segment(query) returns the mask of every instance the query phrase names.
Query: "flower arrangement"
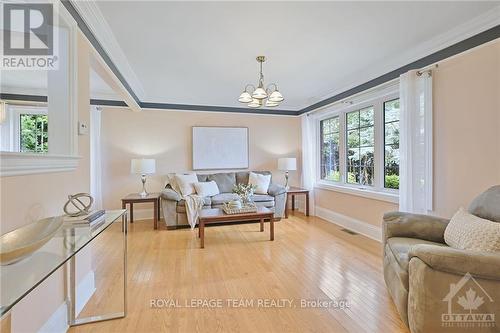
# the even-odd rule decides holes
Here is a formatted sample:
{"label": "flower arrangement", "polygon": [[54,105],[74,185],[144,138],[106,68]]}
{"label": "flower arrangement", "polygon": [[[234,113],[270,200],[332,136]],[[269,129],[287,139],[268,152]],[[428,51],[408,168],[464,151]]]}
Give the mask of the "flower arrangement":
{"label": "flower arrangement", "polygon": [[256,186],[251,184],[238,184],[233,187],[233,193],[237,194],[240,198],[243,203],[247,203],[251,201],[251,197],[254,193]]}

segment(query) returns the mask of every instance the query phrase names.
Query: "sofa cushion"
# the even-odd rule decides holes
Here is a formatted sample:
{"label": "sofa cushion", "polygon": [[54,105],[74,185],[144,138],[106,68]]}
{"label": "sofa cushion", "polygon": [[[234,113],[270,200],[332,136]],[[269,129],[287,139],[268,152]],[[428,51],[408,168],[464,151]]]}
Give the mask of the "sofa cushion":
{"label": "sofa cushion", "polygon": [[257,194],[267,194],[268,192],[269,186],[271,182],[271,175],[266,175],[258,174],[250,171],[248,184],[256,186],[255,187],[255,191],[253,191]]}
{"label": "sofa cushion", "polygon": [[198,181],[201,182],[206,182],[208,178],[208,174],[197,174]]}
{"label": "sofa cushion", "polygon": [[210,181],[208,182],[200,182],[194,183],[194,186],[197,194],[203,197],[210,197],[219,194],[220,192],[217,185],[215,181]]}
{"label": "sofa cushion", "polygon": [[252,196],[251,195],[251,200],[255,202],[263,202],[274,201],[274,197],[271,196],[266,194],[256,194]]}
{"label": "sofa cushion", "polygon": [[239,198],[239,196],[234,193],[221,193],[211,197],[211,200],[212,206],[219,205],[234,200],[238,200]]}
{"label": "sofa cushion", "polygon": [[[203,200],[203,205],[206,206],[210,207],[212,203],[212,202],[210,197],[204,197]],[[177,206],[181,206],[184,207],[185,205],[185,200],[183,199],[177,202]]]}
{"label": "sofa cushion", "polygon": [[208,175],[207,179],[208,181],[212,181],[212,180],[216,182],[220,192],[223,193],[231,193],[233,189],[236,184],[236,176],[234,172],[230,173],[222,173],[212,174]]}

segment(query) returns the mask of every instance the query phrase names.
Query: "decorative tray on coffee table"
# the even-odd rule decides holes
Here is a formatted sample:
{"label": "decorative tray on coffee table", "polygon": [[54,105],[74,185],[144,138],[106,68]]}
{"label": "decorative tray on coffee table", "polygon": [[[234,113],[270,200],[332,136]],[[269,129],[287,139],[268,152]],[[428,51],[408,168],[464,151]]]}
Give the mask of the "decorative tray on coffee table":
{"label": "decorative tray on coffee table", "polygon": [[229,203],[224,203],[222,208],[225,213],[231,215],[236,214],[253,213],[257,212],[257,206],[253,203],[248,203],[244,204],[241,208],[236,208],[230,207]]}

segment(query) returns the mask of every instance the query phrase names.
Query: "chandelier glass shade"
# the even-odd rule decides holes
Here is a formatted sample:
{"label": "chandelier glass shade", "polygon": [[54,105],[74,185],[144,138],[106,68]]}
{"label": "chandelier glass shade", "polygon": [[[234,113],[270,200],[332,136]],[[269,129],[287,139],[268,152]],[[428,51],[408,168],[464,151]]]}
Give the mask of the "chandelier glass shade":
{"label": "chandelier glass shade", "polygon": [[256,59],[260,65],[259,82],[256,89],[252,84],[247,84],[245,88],[239,97],[238,101],[245,104],[251,108],[258,108],[264,105],[267,107],[274,107],[278,106],[285,99],[279,91],[277,84],[273,83],[269,85],[265,88],[264,81],[264,77],[262,71],[262,64],[265,60],[265,56],[258,56]]}

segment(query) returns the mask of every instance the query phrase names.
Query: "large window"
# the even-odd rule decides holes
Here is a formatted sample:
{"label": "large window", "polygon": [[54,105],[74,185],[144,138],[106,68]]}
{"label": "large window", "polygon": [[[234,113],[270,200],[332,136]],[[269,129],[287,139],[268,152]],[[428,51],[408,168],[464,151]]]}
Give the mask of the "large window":
{"label": "large window", "polygon": [[384,102],[384,188],[399,189],[399,115],[399,99],[396,99],[389,101]]}
{"label": "large window", "polygon": [[337,109],[326,114],[319,122],[320,145],[319,154],[320,179],[325,185],[334,183],[352,188],[359,187],[371,188],[375,191],[393,191],[399,189],[399,100],[395,92],[386,93],[381,97],[368,99]]}
{"label": "large window", "polygon": [[337,116],[320,121],[321,143],[320,142],[321,155],[321,178],[327,180],[340,181],[340,156],[339,152],[340,132],[340,124],[339,117]]}

